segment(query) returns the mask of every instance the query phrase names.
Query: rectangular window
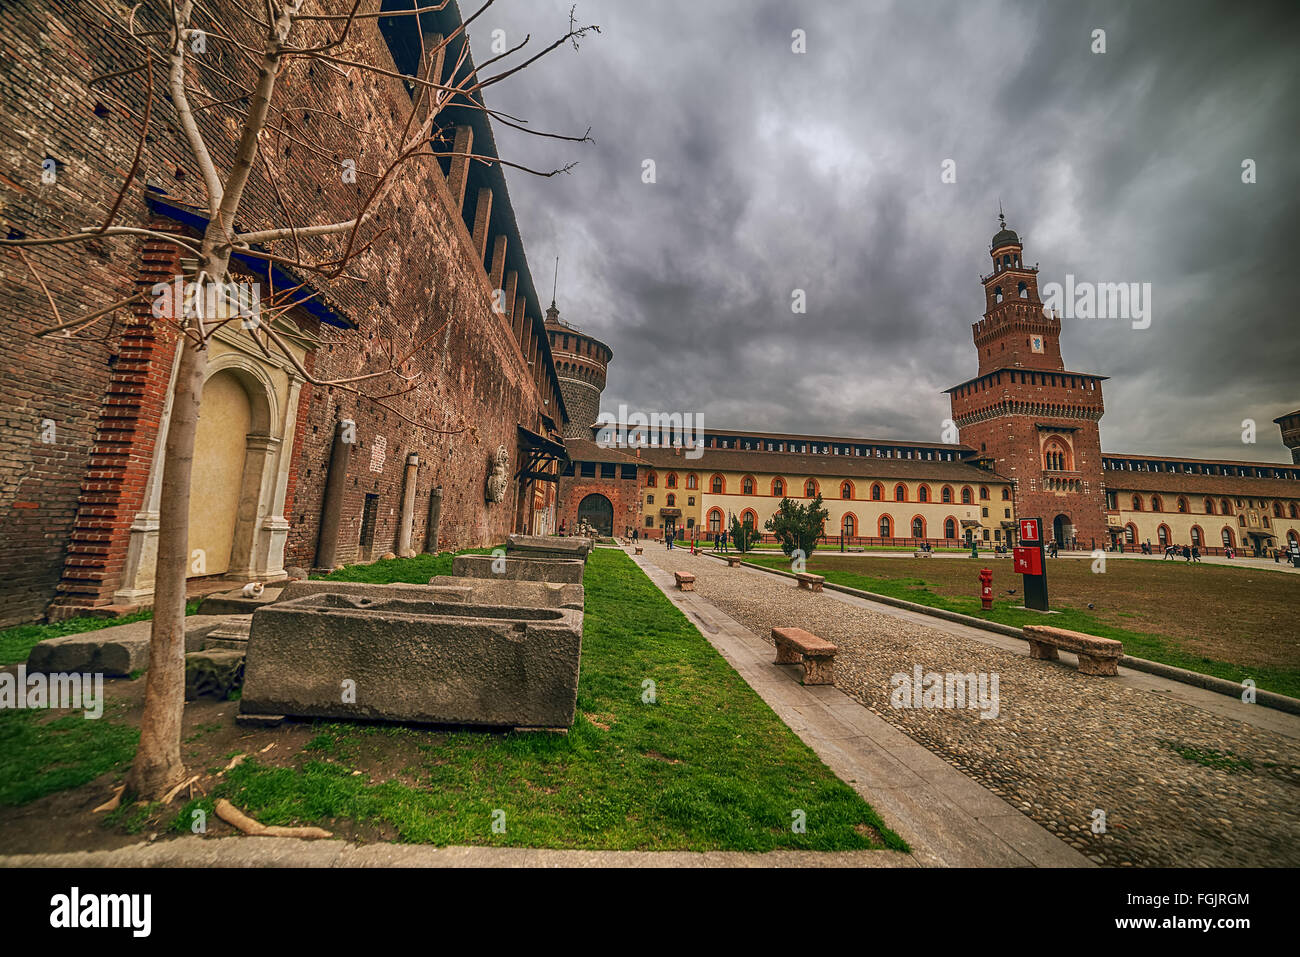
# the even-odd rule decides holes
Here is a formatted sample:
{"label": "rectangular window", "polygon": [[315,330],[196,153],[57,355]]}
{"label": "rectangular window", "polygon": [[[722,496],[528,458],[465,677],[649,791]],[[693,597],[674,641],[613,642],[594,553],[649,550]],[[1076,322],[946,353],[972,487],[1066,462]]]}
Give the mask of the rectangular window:
{"label": "rectangular window", "polygon": [[365,494],[359,544],[362,549],[370,549],[373,545],[377,516],[379,494]]}
{"label": "rectangular window", "polygon": [[595,477],[595,463],[591,462],[582,462],[580,465],[580,476],[588,478]]}
{"label": "rectangular window", "polygon": [[563,468],[561,474],[565,476],[573,476],[575,473],[575,463],[570,461],[565,463]]}
{"label": "rectangular window", "polygon": [[645,519],[645,528],[654,528],[654,519],[652,515],[647,515]]}
{"label": "rectangular window", "polygon": [[616,467],[614,463],[601,463],[601,478],[611,479],[615,477]]}
{"label": "rectangular window", "polygon": [[[628,464],[621,465],[620,479],[635,479],[637,476],[637,466]],[[571,468],[569,474],[573,474]]]}

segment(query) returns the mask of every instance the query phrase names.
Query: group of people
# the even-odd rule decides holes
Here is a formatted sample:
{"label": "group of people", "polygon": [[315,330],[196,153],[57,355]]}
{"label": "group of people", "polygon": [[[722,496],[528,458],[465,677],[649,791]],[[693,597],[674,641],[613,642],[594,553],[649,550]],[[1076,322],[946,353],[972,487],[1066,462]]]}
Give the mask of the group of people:
{"label": "group of people", "polygon": [[[1162,560],[1177,560],[1180,556],[1187,562],[1201,562],[1200,550],[1198,546],[1193,546],[1169,544],[1164,549]],[[1154,553],[1149,540],[1142,544],[1142,553],[1150,555]],[[1226,548],[1225,553],[1228,558],[1233,557],[1231,548]]]}

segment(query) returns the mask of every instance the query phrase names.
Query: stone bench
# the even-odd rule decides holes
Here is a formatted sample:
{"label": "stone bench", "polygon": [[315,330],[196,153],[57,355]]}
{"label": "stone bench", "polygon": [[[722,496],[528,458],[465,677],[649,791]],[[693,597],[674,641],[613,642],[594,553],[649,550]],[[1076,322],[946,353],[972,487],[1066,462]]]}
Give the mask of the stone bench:
{"label": "stone bench", "polygon": [[643,555],[643,546],[637,545],[634,549],[635,555]]}
{"label": "stone bench", "polygon": [[917,550],[913,552],[913,558],[928,558],[932,557],[932,553],[927,551]]}
{"label": "stone bench", "polygon": [[824,577],[816,574],[806,573],[796,573],[797,587],[801,589],[806,589],[815,592],[819,592],[823,591]]}
{"label": "stone bench", "polygon": [[835,645],[805,630],[795,627],[781,627],[771,629],[771,636],[777,651],[776,664],[802,664],[804,671],[802,683],[806,685],[834,684],[833,659],[838,649]]}
{"label": "stone bench", "polygon": [[1120,641],[1048,626],[1028,625],[1022,629],[1024,638],[1030,643],[1030,658],[1044,660],[1059,660],[1058,648],[1072,652],[1078,656],[1078,671],[1083,674],[1098,676],[1116,676],[1118,659],[1123,655],[1123,647]]}
{"label": "stone bench", "polygon": [[678,572],[674,572],[675,579],[677,588],[682,591],[694,591],[695,576],[690,573]]}
{"label": "stone bench", "polygon": [[731,567],[740,567],[743,560],[740,556],[726,556],[726,560],[730,568]]}

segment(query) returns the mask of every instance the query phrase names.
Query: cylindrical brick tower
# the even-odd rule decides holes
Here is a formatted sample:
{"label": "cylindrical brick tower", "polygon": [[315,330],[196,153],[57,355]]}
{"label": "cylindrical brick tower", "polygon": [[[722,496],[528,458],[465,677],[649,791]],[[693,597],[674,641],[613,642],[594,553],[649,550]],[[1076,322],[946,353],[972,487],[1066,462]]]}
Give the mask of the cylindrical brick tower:
{"label": "cylindrical brick tower", "polygon": [[1300,409],[1273,420],[1281,429],[1283,443],[1291,451],[1293,463],[1300,464]]}
{"label": "cylindrical brick tower", "polygon": [[553,300],[546,313],[546,328],[568,418],[564,433],[565,437],[590,439],[600,408],[601,394],[606,383],[607,367],[613,351],[604,343],[575,329],[560,319],[557,307]]}

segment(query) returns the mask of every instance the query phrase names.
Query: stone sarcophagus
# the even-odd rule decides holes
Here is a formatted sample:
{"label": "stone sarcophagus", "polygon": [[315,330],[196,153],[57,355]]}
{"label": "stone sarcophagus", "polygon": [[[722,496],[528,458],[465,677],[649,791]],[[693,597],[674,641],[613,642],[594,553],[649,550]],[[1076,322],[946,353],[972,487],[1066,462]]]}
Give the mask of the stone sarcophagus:
{"label": "stone sarcophagus", "polygon": [[455,593],[455,586],[364,586],[349,590],[339,583],[317,582],[334,588],[285,597],[253,614],[240,715],[274,715],[499,727],[568,728],[574,719],[582,633],[581,586],[526,582],[492,583],[553,589],[553,598],[562,599],[562,589],[578,588],[578,607],[482,604],[482,592]]}
{"label": "stone sarcophagus", "polygon": [[494,579],[581,584],[585,567],[584,560],[537,557],[530,554],[522,555],[482,555],[466,554],[453,557],[453,578]]}
{"label": "stone sarcophagus", "polygon": [[548,536],[538,536],[518,534],[513,534],[508,537],[506,549],[508,555],[518,557],[586,560],[594,546],[594,540],[589,538]]}

